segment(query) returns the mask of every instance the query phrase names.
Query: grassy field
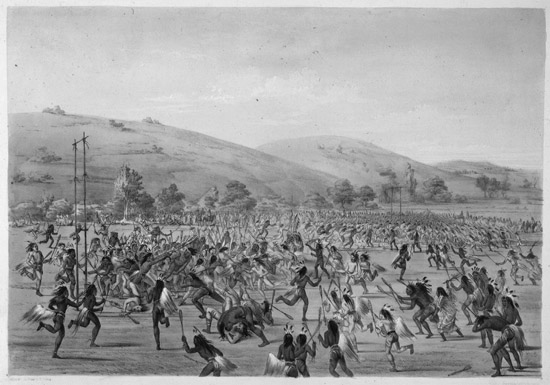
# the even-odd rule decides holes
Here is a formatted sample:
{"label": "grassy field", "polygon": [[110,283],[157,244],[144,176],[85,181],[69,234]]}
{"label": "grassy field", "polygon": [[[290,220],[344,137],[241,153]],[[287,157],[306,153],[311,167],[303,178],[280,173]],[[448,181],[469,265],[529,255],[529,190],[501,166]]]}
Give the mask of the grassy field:
{"label": "grassy field", "polygon": [[[10,229],[9,248],[9,375],[26,375],[50,376],[55,375],[152,375],[197,376],[204,366],[203,360],[197,355],[189,356],[182,350],[180,326],[177,317],[173,317],[171,328],[161,328],[162,351],[156,351],[150,312],[135,315],[141,324],[137,325],[118,315],[118,309],[107,305],[100,316],[102,327],[97,342],[102,348],[88,348],[92,328],[81,328],[76,336],[69,330],[58,354],[64,359],[56,360],[51,358],[55,336],[44,330],[37,333],[36,325],[19,322],[23,313],[39,302],[46,305],[54,285],[53,278],[58,268],[52,265],[45,265],[43,292],[47,296],[40,298],[34,295],[34,283],[13,272],[14,266],[25,258],[24,248],[31,239],[22,229]],[[471,331],[464,316],[460,311],[458,323],[466,337],[450,336],[447,342],[442,342],[438,335],[429,340],[420,335],[415,342],[415,354],[395,355],[399,373],[391,373],[384,352],[384,339],[368,332],[357,333],[360,362],[348,362],[355,376],[399,377],[445,377],[469,364],[472,368],[451,378],[486,377],[493,373],[491,357],[485,349],[480,349],[480,335]],[[257,348],[260,340],[255,336],[234,345],[219,340],[216,334],[209,335],[216,346],[239,367],[234,376],[262,376],[268,353],[276,353],[283,336],[283,326],[290,321],[297,331],[301,329],[301,302],[292,308],[280,303],[279,308],[292,316],[293,322],[278,312],[274,312],[275,325],[267,328],[265,332],[271,344],[263,348]],[[504,370],[505,378],[537,379],[541,374],[541,286],[533,286],[525,280],[521,285],[512,287],[518,295],[528,346],[523,355],[525,370],[515,373]],[[428,276],[434,289],[447,279],[446,271],[429,268],[425,253],[416,253],[404,278],[410,280]],[[388,269],[384,275],[397,291],[404,293],[404,286],[395,281],[399,274],[389,266],[396,252],[381,248],[374,248],[370,253],[374,261]],[[318,345],[318,354],[314,361],[307,360],[312,377],[327,377],[329,351]],[[204,328],[204,321],[198,318],[198,312],[193,305],[182,306],[187,337],[192,336],[192,326]],[[316,288],[308,290],[310,305],[308,313],[310,330],[314,330],[317,325],[316,315],[321,302]],[[377,292],[375,284],[383,284],[378,277],[369,287],[370,292],[367,296],[372,302],[376,313],[386,302],[395,305],[392,299]],[[412,318],[413,311],[401,312],[397,309],[397,315],[403,316],[411,331],[417,331]],[[494,263],[484,257],[483,264],[494,277],[497,269]],[[78,314],[72,309],[67,312],[66,324]],[[73,228],[61,228],[60,232],[65,240]],[[492,259],[501,261],[502,257],[496,253],[489,253]],[[536,255],[542,255],[540,242],[534,249]],[[540,233],[526,239],[530,241],[540,240]],[[361,293],[361,286],[353,286],[354,293]],[[129,227],[119,227],[118,231],[130,231]],[[327,287],[329,283],[325,277],[321,285]],[[458,293],[459,302],[463,300],[463,293]],[[282,294],[287,288],[280,288],[277,293]],[[436,330],[436,324],[430,324],[432,331]],[[321,333],[327,330],[323,324]]]}
{"label": "grassy field", "polygon": [[[473,216],[484,216],[491,217],[508,218],[514,221],[523,220],[528,220],[532,217],[541,221],[543,208],[542,202],[539,204],[530,203],[516,204],[511,204],[504,200],[473,200],[463,204],[421,204],[407,203],[402,205],[402,212],[422,212],[429,211],[440,214],[453,214],[468,213]],[[394,203],[393,208],[393,214],[399,214],[399,203]],[[390,211],[390,206],[386,204],[383,209],[387,212]]]}

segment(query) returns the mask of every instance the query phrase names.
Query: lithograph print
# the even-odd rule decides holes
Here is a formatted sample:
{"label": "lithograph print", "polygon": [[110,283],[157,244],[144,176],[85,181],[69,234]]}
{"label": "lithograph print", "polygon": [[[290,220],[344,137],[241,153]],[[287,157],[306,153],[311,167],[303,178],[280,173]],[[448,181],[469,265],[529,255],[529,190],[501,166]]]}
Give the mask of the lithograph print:
{"label": "lithograph print", "polygon": [[55,7],[12,6],[6,8],[8,183],[8,376],[204,376],[274,378],[332,377],[464,379],[541,380],[542,370],[543,141],[547,18],[544,8],[129,7]]}

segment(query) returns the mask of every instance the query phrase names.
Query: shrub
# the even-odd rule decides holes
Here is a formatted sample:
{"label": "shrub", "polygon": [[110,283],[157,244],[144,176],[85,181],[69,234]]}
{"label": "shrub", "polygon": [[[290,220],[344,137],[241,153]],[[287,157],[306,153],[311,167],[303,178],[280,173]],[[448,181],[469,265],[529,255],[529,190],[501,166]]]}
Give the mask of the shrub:
{"label": "shrub", "polygon": [[521,203],[521,201],[519,197],[512,197],[514,198],[510,198],[508,202],[510,204],[516,204],[516,205]]}
{"label": "shrub", "polygon": [[411,201],[415,203],[425,203],[426,199],[425,198],[422,194],[415,194],[415,195],[411,197]]}
{"label": "shrub", "polygon": [[62,158],[57,155],[53,152],[48,151],[47,147],[43,146],[37,149],[33,157],[29,159],[29,161],[37,163],[50,163],[57,162],[62,160]]}
{"label": "shrub", "polygon": [[53,201],[47,210],[46,215],[46,220],[52,221],[56,219],[58,215],[69,215],[73,213],[73,206],[65,199],[60,199],[62,200]]}
{"label": "shrub", "polygon": [[142,122],[150,124],[162,125],[159,121],[150,117],[147,117],[143,119]]}
{"label": "shrub", "polygon": [[27,178],[23,172],[18,171],[15,174],[12,178],[12,179],[11,183],[14,184],[22,183],[26,181]]}
{"label": "shrub", "polygon": [[161,154],[163,153],[163,147],[158,147],[160,146],[153,145],[152,148],[152,150],[154,153]]}
{"label": "shrub", "polygon": [[119,123],[114,120],[109,120],[109,124],[113,127],[118,128],[123,128],[124,126],[124,124],[123,123]]}
{"label": "shrub", "polygon": [[455,202],[458,203],[466,203],[468,202],[468,198],[464,195],[457,194],[456,196],[455,194]]}
{"label": "shrub", "polygon": [[61,109],[59,105],[57,105],[53,108],[47,108],[43,109],[42,113],[48,113],[52,114],[65,115],[65,111]]}
{"label": "shrub", "polygon": [[41,208],[34,202],[23,202],[12,208],[11,207],[10,214],[16,218],[31,217],[32,219],[39,220],[43,219],[43,212]]}

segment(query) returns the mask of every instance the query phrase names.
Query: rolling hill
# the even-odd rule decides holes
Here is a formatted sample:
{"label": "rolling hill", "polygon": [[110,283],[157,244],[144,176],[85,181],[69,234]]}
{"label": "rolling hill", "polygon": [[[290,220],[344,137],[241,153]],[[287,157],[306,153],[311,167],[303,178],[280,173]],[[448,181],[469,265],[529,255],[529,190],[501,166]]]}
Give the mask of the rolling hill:
{"label": "rolling hill", "polygon": [[[334,136],[322,136],[278,141],[252,149],[191,131],[149,122],[115,121],[99,117],[42,113],[9,114],[9,207],[23,202],[40,201],[44,193],[52,194],[57,199],[65,198],[73,202],[74,155],[72,143],[86,133],[90,146],[86,151],[88,203],[107,202],[113,198],[114,181],[121,166],[127,164],[142,175],[145,189],[154,196],[173,182],[186,196],[188,202],[196,201],[215,185],[223,196],[227,182],[238,179],[258,198],[276,195],[299,202],[310,192],[323,193],[339,179],[348,179],[356,186],[370,185],[377,193],[381,185],[389,181],[388,175],[393,174],[397,183],[407,187],[407,171],[410,165],[418,182],[417,191],[421,191],[423,181],[434,176],[440,176],[454,194],[462,194],[472,198],[480,198],[484,195],[475,185],[475,178],[481,173],[502,180],[507,174],[512,186],[510,194],[536,200],[541,200],[541,190],[519,188],[522,181],[541,174],[519,170],[512,170],[490,164],[459,161],[446,162],[435,166],[427,165],[360,140]],[[82,148],[79,144],[78,159],[78,176],[82,177]],[[79,189],[79,202],[82,198],[82,185]],[[403,197],[406,202],[408,194],[404,192]]]}
{"label": "rolling hill", "polygon": [[[56,199],[66,198],[73,202],[74,190],[74,155],[72,143],[86,133],[90,145],[86,156],[88,180],[87,179],[88,202],[105,202],[112,199],[114,190],[113,183],[121,166],[126,163],[142,175],[145,189],[153,196],[171,183],[176,183],[180,191],[184,192],[188,201],[196,200],[215,185],[223,196],[227,182],[234,179],[243,182],[255,196],[266,196],[275,194],[299,200],[309,191],[325,191],[337,178],[331,175],[304,167],[265,153],[187,130],[152,123],[122,121],[112,122],[108,119],[88,116],[60,115],[45,113],[9,114],[9,206],[28,201],[39,201],[45,192],[53,194]],[[82,176],[82,145],[78,152],[78,175]]]}
{"label": "rolling hill", "polygon": [[418,162],[406,157],[363,141],[344,137],[332,136],[317,136],[311,137],[278,141],[259,146],[258,150],[295,162],[312,169],[335,175],[350,180],[352,184],[359,186],[368,185],[377,189],[383,184],[388,182],[388,177],[381,175],[393,171],[399,184],[405,186],[407,185],[407,171],[409,163],[414,171],[418,184],[417,190],[421,188],[423,181],[434,176],[439,176],[445,181],[451,192],[473,196],[482,196],[481,192],[476,188],[472,178],[460,175]]}

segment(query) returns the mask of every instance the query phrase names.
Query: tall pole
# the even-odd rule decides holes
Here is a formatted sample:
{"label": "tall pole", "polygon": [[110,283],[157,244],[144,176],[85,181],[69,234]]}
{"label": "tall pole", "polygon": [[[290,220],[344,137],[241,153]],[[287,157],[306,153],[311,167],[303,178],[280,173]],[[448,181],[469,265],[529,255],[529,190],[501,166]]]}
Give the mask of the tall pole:
{"label": "tall pole", "polygon": [[[401,217],[401,191],[403,188],[404,187],[399,187],[399,217]],[[84,182],[84,191],[86,191],[86,182]]]}
{"label": "tall pole", "polygon": [[87,287],[88,281],[88,267],[87,244],[87,217],[86,194],[86,181],[87,177],[86,170],[86,147],[87,145],[85,133],[83,131],[83,139],[82,137],[83,145],[83,189],[84,195],[83,199],[84,209],[84,258],[85,268],[84,272],[85,276],[85,288]]}
{"label": "tall pole", "polygon": [[390,217],[392,221],[393,217],[393,203],[394,191],[394,187],[392,187],[394,186],[390,187],[391,191],[390,206],[391,210],[391,215]]}
{"label": "tall pole", "polygon": [[74,207],[74,212],[75,240],[76,270],[76,298],[79,299],[79,265],[78,260],[79,262],[78,255],[78,233],[77,226],[78,222],[77,217],[77,180],[78,182],[77,173],[77,142],[75,138],[73,145],[74,153],[74,200],[75,198]]}

